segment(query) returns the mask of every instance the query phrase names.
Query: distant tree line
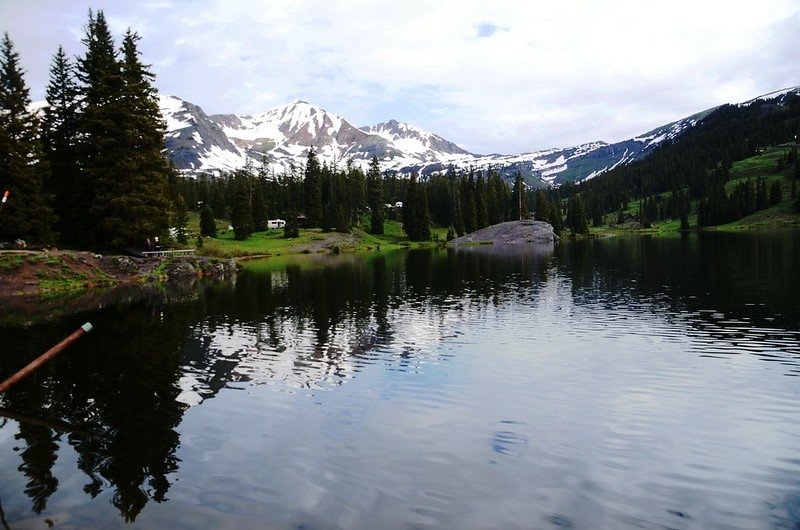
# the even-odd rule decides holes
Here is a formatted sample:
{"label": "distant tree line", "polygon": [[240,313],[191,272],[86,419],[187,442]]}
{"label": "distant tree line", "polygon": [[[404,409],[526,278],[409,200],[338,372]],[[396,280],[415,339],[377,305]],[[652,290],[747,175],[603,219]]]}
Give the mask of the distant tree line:
{"label": "distant tree line", "polygon": [[279,218],[292,225],[299,217],[307,228],[345,232],[354,227],[361,227],[374,234],[383,234],[385,219],[400,220],[410,240],[426,240],[431,238],[431,226],[450,227],[453,238],[487,226],[511,220],[533,218],[551,223],[558,232],[568,227],[577,233],[588,234],[586,210],[579,196],[562,203],[555,190],[530,190],[519,174],[511,186],[496,169],[459,171],[454,169],[422,179],[415,175],[407,177],[381,172],[377,158],[373,158],[366,173],[350,160],[342,169],[319,162],[312,148],[303,169],[292,168],[282,174],[273,174],[266,163],[258,168],[251,166],[220,176],[201,176],[195,179],[170,178],[175,197],[200,212],[207,228],[201,230],[203,236],[214,236],[216,229],[213,218],[230,219],[236,238],[245,239],[253,232],[267,229],[267,220]]}

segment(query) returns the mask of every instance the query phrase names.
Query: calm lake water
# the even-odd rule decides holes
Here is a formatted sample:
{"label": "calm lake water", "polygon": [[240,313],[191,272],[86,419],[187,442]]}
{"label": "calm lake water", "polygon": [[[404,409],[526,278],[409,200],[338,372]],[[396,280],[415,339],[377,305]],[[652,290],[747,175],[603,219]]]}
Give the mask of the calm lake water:
{"label": "calm lake water", "polygon": [[21,328],[0,328],[0,376],[7,376],[88,320],[96,329],[3,398],[0,426],[0,500],[3,528],[252,528],[353,529],[438,528],[480,529],[551,528],[796,528],[800,520],[800,333],[800,234],[705,234],[671,238],[616,238],[503,253],[487,246],[459,252],[445,250],[251,264],[235,283],[195,289],[154,291],[129,302]]}

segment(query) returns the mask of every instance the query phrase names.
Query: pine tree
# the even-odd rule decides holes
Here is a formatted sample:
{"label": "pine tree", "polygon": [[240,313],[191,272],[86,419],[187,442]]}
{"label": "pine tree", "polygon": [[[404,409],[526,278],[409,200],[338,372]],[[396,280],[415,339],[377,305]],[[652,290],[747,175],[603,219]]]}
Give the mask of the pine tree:
{"label": "pine tree", "polygon": [[796,153],[797,153],[797,149],[795,147],[794,153],[795,151],[795,156],[794,169],[793,176],[794,180],[800,180],[800,159]]}
{"label": "pine tree", "polygon": [[688,216],[690,203],[689,199],[688,194],[684,195],[682,192],[679,196],[679,206],[680,226],[680,230],[683,231],[689,230],[690,226],[689,225]]}
{"label": "pine tree", "polygon": [[51,177],[48,186],[55,196],[54,207],[59,219],[57,227],[63,241],[73,242],[79,237],[73,232],[83,212],[77,209],[81,199],[76,193],[80,176],[78,145],[79,128],[78,101],[78,90],[73,66],[61,46],[51,62],[50,78],[46,91],[47,106],[44,110],[43,131],[42,135],[44,147],[51,170]]}
{"label": "pine tree", "polygon": [[269,219],[269,212],[267,202],[264,192],[266,185],[266,177],[260,175],[253,177],[253,183],[252,212],[254,231],[263,231],[267,229],[267,223]]}
{"label": "pine tree", "polygon": [[309,227],[318,227],[322,226],[323,220],[322,187],[322,174],[320,165],[312,148],[308,152],[303,184],[305,199],[305,212]]}
{"label": "pine tree", "polygon": [[535,217],[537,220],[546,222],[552,224],[551,219],[551,206],[544,191],[540,189],[536,192],[535,213]]}
{"label": "pine tree", "polygon": [[377,157],[373,156],[367,175],[367,183],[368,205],[371,211],[370,228],[371,233],[379,235],[384,233],[384,200],[383,179],[381,175]]}
{"label": "pine tree", "polygon": [[174,225],[176,232],[176,239],[178,243],[185,245],[188,243],[187,231],[188,217],[185,201],[182,196],[180,195],[175,203],[175,210]]}
{"label": "pine tree", "polygon": [[453,195],[453,217],[455,224],[454,228],[456,233],[459,237],[465,235],[464,217],[463,215],[461,201],[461,195],[458,191],[458,188]]}
{"label": "pine tree", "polygon": [[37,117],[27,109],[30,103],[29,91],[25,83],[18,56],[9,35],[5,33],[0,49],[0,191],[9,190],[12,195],[0,217],[0,241],[19,238],[49,243],[55,239],[54,225],[57,219],[52,208],[52,197],[44,191],[43,185],[49,174],[49,168],[44,158]]}
{"label": "pine tree", "polygon": [[162,152],[164,143],[164,128],[153,83],[154,75],[140,61],[137,47],[138,35],[129,31],[124,36],[121,50],[122,60],[118,60],[103,12],[99,11],[96,17],[90,15],[85,42],[88,48],[86,56],[79,60],[78,77],[82,83],[83,111],[81,117],[82,144],[81,149],[85,165],[83,180],[91,200],[88,217],[92,224],[83,228],[93,235],[93,244],[117,246],[140,242],[153,235],[164,234],[169,225],[169,214],[172,206],[167,194],[166,180],[168,165]]}
{"label": "pine tree", "polygon": [[474,195],[474,171],[471,169],[468,176],[461,179],[460,187],[461,199],[461,206],[463,218],[463,225],[466,232],[471,233],[478,229],[478,214],[476,202]]}
{"label": "pine tree", "polygon": [[515,219],[520,220],[527,219],[529,216],[529,212],[527,202],[527,196],[525,183],[521,172],[517,171],[515,178],[515,182],[513,192],[514,215]]}
{"label": "pine tree", "polygon": [[571,194],[567,201],[567,210],[565,222],[565,227],[572,229],[575,223],[575,213],[573,196]]}
{"label": "pine tree", "polygon": [[782,190],[780,181],[776,179],[772,183],[770,189],[770,205],[773,206],[781,202],[782,198]]}
{"label": "pine tree", "polygon": [[216,237],[217,233],[217,230],[213,212],[210,206],[206,203],[204,203],[200,212],[200,232],[202,237]]}
{"label": "pine tree", "polygon": [[585,207],[581,198],[580,195],[575,195],[570,197],[568,203],[568,211],[566,225],[575,234],[589,235],[588,221]]}
{"label": "pine tree", "polygon": [[366,176],[361,168],[354,165],[351,158],[347,162],[346,180],[349,210],[348,214],[350,226],[358,226],[360,215],[365,211],[367,204],[367,185]]}
{"label": "pine tree", "polygon": [[[120,128],[124,114],[119,107],[123,86],[123,82],[113,40],[102,10],[95,15],[90,9],[85,37],[81,40],[87,49],[84,56],[78,58],[75,71],[79,84],[79,143],[77,147],[82,171],[73,188],[74,198],[71,204],[78,216],[72,223],[74,239],[85,244],[96,242],[97,236],[95,232],[100,220],[100,214],[94,210],[97,184],[103,178],[110,179],[117,158],[121,155],[117,145],[122,135]],[[146,234],[144,240],[155,234]]]}
{"label": "pine tree", "polygon": [[487,227],[489,224],[489,218],[487,200],[487,194],[486,187],[483,176],[479,175],[476,182],[475,191],[475,197],[478,219],[478,224],[477,228],[481,229]]}
{"label": "pine tree", "polygon": [[413,174],[406,190],[405,199],[403,205],[403,228],[411,241],[424,241],[429,240],[431,236],[430,229],[430,219],[425,188],[418,182],[417,175]]}
{"label": "pine tree", "polygon": [[564,223],[563,214],[561,208],[561,200],[557,197],[553,204],[553,208],[551,212],[550,218],[550,222],[553,227],[555,233],[558,234],[564,229]]}
{"label": "pine tree", "polygon": [[767,207],[768,205],[768,197],[767,192],[766,183],[763,177],[759,179],[758,184],[756,188],[756,210],[759,211]]}
{"label": "pine tree", "polygon": [[284,229],[284,238],[294,238],[299,236],[299,230],[298,217],[296,212],[292,210],[287,212],[286,226],[285,224]]}
{"label": "pine tree", "polygon": [[232,183],[234,190],[234,201],[232,206],[231,223],[234,231],[234,235],[237,240],[244,240],[250,237],[254,228],[252,212],[252,191],[251,180],[246,172],[239,171],[234,175]]}
{"label": "pine tree", "polygon": [[487,188],[487,201],[488,223],[490,225],[498,224],[505,220],[505,207],[502,203],[501,193],[505,186],[505,183],[493,169],[490,169],[488,173]]}

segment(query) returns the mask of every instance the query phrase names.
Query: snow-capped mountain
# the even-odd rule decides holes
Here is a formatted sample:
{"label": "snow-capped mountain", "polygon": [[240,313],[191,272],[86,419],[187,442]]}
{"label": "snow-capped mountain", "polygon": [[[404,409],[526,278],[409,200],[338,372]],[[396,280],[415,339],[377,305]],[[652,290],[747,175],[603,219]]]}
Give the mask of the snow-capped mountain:
{"label": "snow-capped mountain", "polygon": [[166,147],[171,160],[180,170],[230,170],[244,166],[247,157],[231,141],[218,124],[210,119],[200,107],[172,96],[159,96],[159,102],[162,115],[166,122]]}
{"label": "snow-capped mountain", "polygon": [[304,164],[309,148],[313,147],[321,160],[331,163],[339,163],[349,159],[366,166],[373,155],[383,159],[394,159],[404,154],[383,136],[362,131],[343,118],[301,100],[296,100],[284,106],[276,107],[258,115],[240,116],[232,114],[206,115],[201,108],[173,96],[160,95],[158,100],[167,125],[166,144],[169,155],[178,168],[190,173],[228,171],[240,168],[249,162],[256,166],[265,161],[277,174],[293,166],[300,168]]}
{"label": "snow-capped mountain", "polygon": [[188,173],[229,171],[244,167],[248,162],[257,167],[264,161],[276,173],[303,166],[310,146],[315,149],[320,160],[330,163],[343,163],[348,159],[365,168],[373,156],[377,156],[383,169],[406,173],[417,172],[423,175],[446,170],[450,167],[485,169],[493,167],[510,176],[520,170],[529,182],[556,183],[591,177],[614,167],[643,157],[663,140],[673,138],[702,117],[702,113],[662,127],[636,138],[613,144],[595,142],[562,149],[551,149],[514,155],[476,155],[437,135],[412,125],[392,120],[372,126],[357,128],[344,118],[300,99],[253,116],[228,114],[208,115],[198,106],[173,96],[161,95],[158,100],[167,125],[166,143],[169,154],[176,167]]}
{"label": "snow-capped mountain", "polygon": [[434,162],[440,162],[450,160],[457,160],[466,156],[473,156],[472,154],[449,141],[436,134],[425,131],[415,126],[394,120],[390,120],[379,124],[360,128],[367,133],[379,135],[391,142],[405,155],[415,162],[420,160]]}
{"label": "snow-capped mountain", "polygon": [[[618,166],[643,158],[664,142],[674,140],[716,109],[709,109],[629,139],[611,144],[599,141],[576,146],[509,155],[498,154],[480,155],[470,153],[440,136],[412,125],[392,120],[375,125],[358,128],[340,116],[299,99],[254,116],[241,116],[232,114],[206,115],[200,107],[173,96],[160,95],[160,107],[167,124],[166,145],[170,157],[178,168],[189,174],[230,171],[250,163],[256,167],[265,162],[276,175],[293,168],[303,168],[310,146],[315,149],[320,160],[332,164],[344,164],[347,160],[366,168],[373,156],[378,156],[382,169],[407,174],[414,172],[424,175],[454,167],[484,169],[491,167],[510,177],[520,170],[530,185],[548,185],[590,178]],[[800,86],[765,95],[742,104],[779,97],[800,91]]]}
{"label": "snow-capped mountain", "polygon": [[350,158],[357,160],[369,160],[374,155],[381,157],[400,155],[382,136],[373,135],[358,129],[342,117],[301,100],[296,100],[284,106],[277,107],[255,116],[214,115],[209,118],[221,126],[225,134],[249,157],[260,161],[264,157],[274,165],[283,166],[281,162],[287,158],[300,160],[306,158],[309,147],[314,147],[321,160],[340,161]]}

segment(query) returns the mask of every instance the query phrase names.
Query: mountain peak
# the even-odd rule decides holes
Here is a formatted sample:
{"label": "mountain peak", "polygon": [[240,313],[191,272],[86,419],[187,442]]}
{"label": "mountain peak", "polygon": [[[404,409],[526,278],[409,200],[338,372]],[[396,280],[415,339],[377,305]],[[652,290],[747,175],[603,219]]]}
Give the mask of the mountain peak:
{"label": "mountain peak", "polygon": [[465,156],[473,156],[469,152],[435,134],[395,119],[371,126],[361,128],[365,132],[381,136],[397,145],[401,150],[407,153],[413,153],[428,162],[436,161],[443,162],[449,162]]}

